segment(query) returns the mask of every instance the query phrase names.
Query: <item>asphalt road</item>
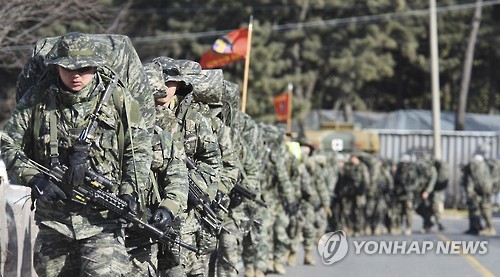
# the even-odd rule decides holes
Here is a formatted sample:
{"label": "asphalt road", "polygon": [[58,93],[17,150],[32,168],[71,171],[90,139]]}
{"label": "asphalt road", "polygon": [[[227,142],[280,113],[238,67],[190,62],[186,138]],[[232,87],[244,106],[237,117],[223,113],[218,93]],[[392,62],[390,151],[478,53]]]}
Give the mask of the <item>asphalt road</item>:
{"label": "asphalt road", "polygon": [[[462,234],[468,228],[468,219],[463,215],[446,215],[443,222],[446,228],[443,232],[432,231],[428,234],[422,234],[418,231],[422,225],[422,220],[418,217],[414,220],[413,234],[409,236],[395,235],[368,236],[352,238],[347,237],[348,252],[346,256],[341,260],[330,265],[324,265],[318,252],[315,253],[316,266],[307,266],[302,264],[303,252],[298,257],[299,265],[292,267],[286,267],[288,276],[368,276],[372,277],[379,276],[494,276],[500,276],[500,236],[476,236]],[[406,240],[406,250],[396,249],[396,253],[390,254],[385,250],[381,250],[381,243],[388,245],[402,245]],[[497,234],[500,234],[500,216],[496,215],[494,220]],[[457,249],[452,250],[454,244],[461,245],[462,253]],[[437,254],[438,249],[448,249],[449,253],[444,255],[442,251]],[[464,252],[468,244],[472,247],[468,254]],[[411,250],[412,241],[414,246],[420,246]],[[381,252],[375,251],[376,246]],[[476,253],[471,252],[476,247]],[[487,253],[480,254],[479,251]],[[281,276],[279,275],[267,275],[271,276]],[[363,243],[363,248],[359,246]]]}

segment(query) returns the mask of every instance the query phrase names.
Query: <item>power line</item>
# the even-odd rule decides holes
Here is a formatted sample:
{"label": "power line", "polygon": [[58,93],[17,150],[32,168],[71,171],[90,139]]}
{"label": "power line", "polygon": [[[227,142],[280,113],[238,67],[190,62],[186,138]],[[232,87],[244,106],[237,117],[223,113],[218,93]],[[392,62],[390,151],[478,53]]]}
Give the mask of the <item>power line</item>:
{"label": "power line", "polygon": [[[306,22],[277,25],[270,27],[270,31],[286,31],[296,29],[307,29],[325,27],[336,27],[356,23],[371,23],[385,21],[390,19],[397,20],[415,16],[427,16],[429,13],[429,9],[422,9],[418,10],[394,13],[389,13],[367,16],[352,17],[346,18]],[[234,30],[233,28],[229,30],[179,34],[169,34],[160,36],[148,37],[138,37],[131,39],[135,42],[140,43],[170,40],[185,39],[190,39],[212,37],[218,37]],[[466,3],[440,7],[436,9],[436,13],[442,13],[476,8],[476,3]],[[500,0],[491,0],[482,3],[482,7],[491,6],[500,4]]]}
{"label": "power line", "polygon": [[[419,10],[363,16],[336,19],[294,23],[275,25],[268,28],[268,30],[280,32],[298,29],[307,29],[327,27],[337,27],[355,23],[359,24],[374,23],[390,20],[399,20],[411,17],[420,16],[427,16],[429,13],[429,9],[419,9]],[[220,30],[203,32],[168,34],[162,35],[130,38],[135,43],[148,43],[186,39],[192,39],[218,37],[233,31],[235,29],[229,29],[227,30]],[[456,4],[454,5],[444,6],[436,8],[436,13],[443,13],[470,9],[474,9],[477,3],[473,3]],[[23,51],[32,49],[32,45],[16,45],[14,46],[7,46],[0,48],[0,51],[4,52],[9,51]],[[500,0],[490,0],[482,3],[482,7],[492,6],[500,4]]]}

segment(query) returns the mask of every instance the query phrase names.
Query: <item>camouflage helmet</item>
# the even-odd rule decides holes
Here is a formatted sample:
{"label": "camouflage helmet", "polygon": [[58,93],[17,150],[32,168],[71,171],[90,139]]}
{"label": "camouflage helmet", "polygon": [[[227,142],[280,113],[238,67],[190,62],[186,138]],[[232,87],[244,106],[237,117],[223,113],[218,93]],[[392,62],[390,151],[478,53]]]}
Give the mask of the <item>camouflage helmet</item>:
{"label": "camouflage helmet", "polygon": [[202,71],[200,64],[194,61],[188,60],[177,60],[169,57],[161,56],[153,59],[153,62],[157,63],[161,66],[164,73],[164,82],[172,81],[183,82],[187,85],[189,84],[184,80],[183,76],[190,74],[196,74]]}
{"label": "camouflage helmet", "polygon": [[211,105],[222,105],[223,81],[223,73],[221,69],[205,69],[207,70],[202,70],[198,73],[194,74],[187,74],[183,75],[184,80],[193,87],[193,94],[195,101]]}
{"label": "camouflage helmet", "polygon": [[79,68],[90,67],[100,67],[105,65],[108,63],[98,53],[98,48],[96,43],[90,34],[76,32],[72,32],[60,37],[56,43],[47,55],[45,62],[47,65],[52,64],[56,64],[70,70],[75,70]]}
{"label": "camouflage helmet", "polygon": [[144,70],[148,79],[153,95],[155,99],[162,98],[167,96],[167,92],[165,84],[161,65],[158,63],[154,62],[150,62],[143,65]]}
{"label": "camouflage helmet", "polygon": [[223,98],[222,96],[223,101],[228,103],[232,108],[240,110],[241,103],[240,90],[238,84],[225,80],[224,81],[224,89]]}

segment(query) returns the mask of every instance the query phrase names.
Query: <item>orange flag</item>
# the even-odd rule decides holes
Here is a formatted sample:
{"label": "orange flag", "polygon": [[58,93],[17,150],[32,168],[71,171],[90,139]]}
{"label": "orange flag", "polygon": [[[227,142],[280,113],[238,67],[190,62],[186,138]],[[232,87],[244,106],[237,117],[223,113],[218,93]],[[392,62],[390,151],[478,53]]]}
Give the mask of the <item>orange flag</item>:
{"label": "orange flag", "polygon": [[289,101],[290,93],[285,93],[278,95],[273,98],[273,102],[275,107],[275,111],[277,116],[278,121],[287,121],[289,113]]}
{"label": "orange flag", "polygon": [[201,57],[200,63],[203,68],[219,68],[225,65],[245,58],[247,49],[248,28],[242,28],[229,33],[217,39],[210,50],[206,51]]}

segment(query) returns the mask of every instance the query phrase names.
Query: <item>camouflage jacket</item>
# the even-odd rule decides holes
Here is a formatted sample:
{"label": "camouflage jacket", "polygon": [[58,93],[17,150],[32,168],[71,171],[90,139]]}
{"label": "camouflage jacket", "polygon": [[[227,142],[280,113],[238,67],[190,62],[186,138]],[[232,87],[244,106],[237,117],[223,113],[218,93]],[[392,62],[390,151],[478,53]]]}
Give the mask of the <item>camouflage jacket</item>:
{"label": "camouflage jacket", "polygon": [[400,200],[413,199],[415,191],[418,189],[418,178],[417,171],[416,167],[414,163],[402,163],[398,163],[396,171],[394,175],[394,184],[395,196]]}
{"label": "camouflage jacket", "polygon": [[[8,166],[9,175],[19,184],[27,185],[38,170],[15,158],[16,153],[21,153],[46,167],[50,167],[50,154],[51,128],[57,132],[57,148],[60,162],[67,165],[70,149],[89,119],[109,82],[109,75],[100,68],[95,75],[93,82],[76,95],[62,90],[55,83],[41,82],[33,87],[21,98],[5,128],[5,134],[2,138],[2,157]],[[113,88],[114,92],[108,103],[102,107],[102,112],[97,118],[98,126],[92,140],[88,163],[93,170],[112,180],[116,180],[119,186],[113,190],[117,195],[126,194],[136,195],[143,204],[149,185],[149,170],[151,163],[151,137],[144,120],[141,116],[139,104],[121,84]],[[48,206],[37,202],[35,216],[36,220],[70,237],[78,239],[88,238],[111,226],[117,227],[114,214],[72,202],[68,201],[52,206]],[[57,123],[56,130],[50,123],[50,119],[54,115]],[[121,136],[120,129],[124,132]]]}
{"label": "camouflage jacket", "polygon": [[158,192],[154,192],[154,196],[149,198],[152,203],[157,202],[153,206],[158,205],[170,209],[174,215],[187,209],[187,196],[189,191],[187,169],[185,162],[186,158],[183,142],[183,135],[178,129],[178,124],[177,119],[171,111],[162,106],[157,106],[156,111],[156,124],[152,142],[153,154],[152,168],[158,188]]}
{"label": "camouflage jacket", "polygon": [[172,111],[175,112],[177,118],[184,136],[184,147],[186,155],[189,158],[196,164],[197,170],[188,170],[191,177],[195,182],[210,195],[210,199],[213,200],[220,185],[220,171],[222,167],[221,157],[221,153],[217,136],[213,133],[213,129],[210,121],[197,110],[192,104],[187,102],[188,97],[184,97],[177,106],[172,107]]}

